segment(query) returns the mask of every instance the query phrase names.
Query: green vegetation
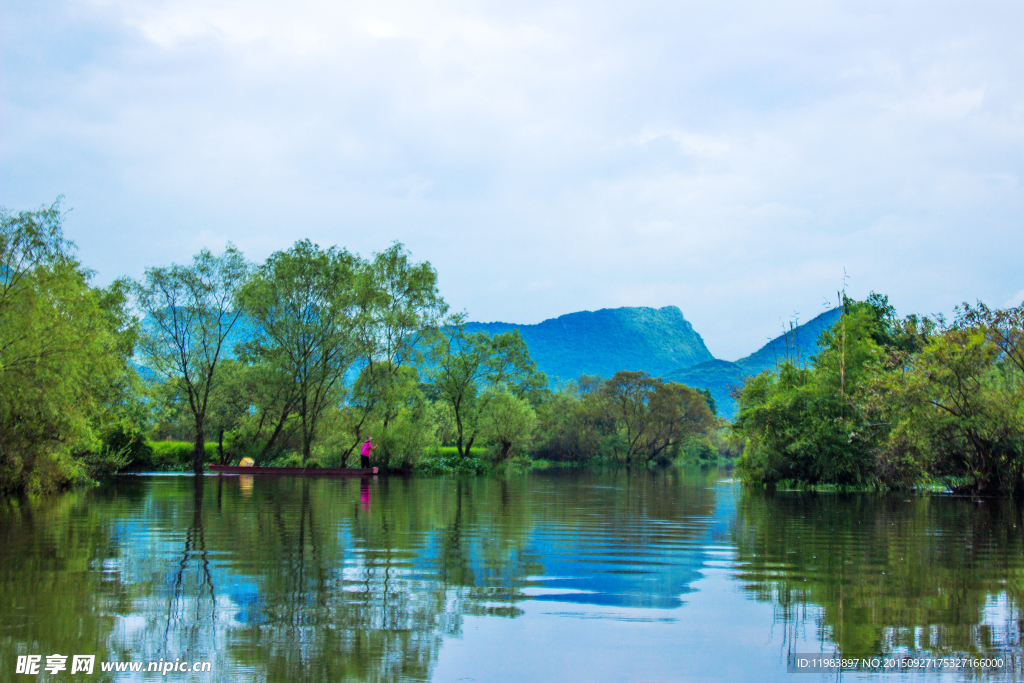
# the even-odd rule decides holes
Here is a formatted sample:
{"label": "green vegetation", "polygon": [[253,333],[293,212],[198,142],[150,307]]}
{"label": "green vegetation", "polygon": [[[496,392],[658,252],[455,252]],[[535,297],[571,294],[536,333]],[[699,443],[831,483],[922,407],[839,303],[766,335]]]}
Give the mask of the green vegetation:
{"label": "green vegetation", "polygon": [[635,465],[667,464],[687,455],[700,457],[704,446],[717,455],[715,432],[721,423],[713,414],[703,393],[680,384],[665,381],[642,372],[619,371],[607,380],[585,376],[563,388],[538,407],[539,423],[535,454],[545,460],[580,464],[590,462]]}
{"label": "green vegetation", "polygon": [[745,380],[775,368],[778,363],[788,361],[799,367],[804,366],[818,351],[819,336],[839,318],[840,310],[836,308],[819,315],[803,325],[790,324],[789,329],[752,354],[734,362],[715,359],[687,367],[678,368],[664,374],[665,379],[696,387],[707,388],[720,408],[719,415],[731,420],[736,415],[736,402],[732,392],[734,388],[743,386]]}
{"label": "green vegetation", "polygon": [[957,482],[956,488],[980,493],[1024,490],[1024,308],[997,311],[963,304],[952,323],[913,316],[900,320],[884,296],[874,294],[862,303],[844,298],[840,319],[820,336],[819,351],[806,366],[784,360],[777,369],[748,380],[740,393],[735,432],[746,446],[738,468],[747,482],[906,488],[927,485],[939,478]]}
{"label": "green vegetation", "polygon": [[248,267],[240,252],[230,246],[219,257],[204,249],[196,256],[191,266],[174,265],[147,269],[141,282],[132,284],[131,290],[136,304],[148,317],[140,338],[142,351],[148,368],[185,398],[194,429],[193,469],[198,475],[203,469],[207,413],[219,363],[225,355],[225,341],[240,319],[241,311],[234,300],[248,273]]}
{"label": "green vegetation", "polygon": [[[428,374],[435,398],[447,406],[455,423],[454,436],[459,455],[469,457],[475,440],[483,433],[501,441],[508,439],[508,445],[502,445],[503,458],[507,456],[512,444],[528,438],[528,418],[518,400],[537,392],[545,383],[544,375],[537,372],[523,339],[517,332],[506,332],[491,337],[483,332],[468,333],[463,318],[458,315],[431,337],[431,363]],[[518,413],[517,427],[500,424],[501,418],[495,415],[494,402]]]}
{"label": "green vegetation", "polygon": [[126,309],[123,282],[104,289],[89,286],[90,273],[73,257],[74,245],[64,239],[61,228],[62,216],[59,200],[50,207],[14,214],[0,209],[0,492],[55,490],[124,463],[124,453],[102,446],[101,435],[133,430],[138,401],[131,395],[138,379],[128,365],[136,329]]}
{"label": "green vegetation", "polygon": [[[367,260],[336,247],[323,249],[305,239],[254,267],[231,245],[219,256],[202,250],[189,265],[148,268],[140,282],[95,289],[61,233],[61,212],[57,203],[35,212],[0,213],[0,492],[51,491],[116,470],[184,469],[184,442],[191,443],[191,470],[252,456],[258,465],[347,466],[363,439],[375,437],[374,465],[395,471],[474,472],[489,468],[527,466],[533,456],[550,465],[608,464],[643,467],[673,463],[714,464],[739,456],[740,475],[749,483],[847,487],[934,487],[939,482],[972,492],[1022,491],[1024,483],[1024,312],[963,305],[952,323],[913,316],[900,320],[883,295],[851,301],[782,336],[751,356],[731,365],[712,360],[687,370],[701,390],[638,370],[618,370],[606,378],[585,374],[552,392],[518,329],[489,332],[449,312],[437,289],[437,275],[429,263],[415,263],[399,243]],[[694,358],[710,355],[677,309],[623,309],[564,317],[559,324],[577,336],[601,320],[615,328],[602,343],[622,343],[628,354]],[[717,379],[759,369],[770,362],[773,368],[748,377],[734,396],[739,412],[731,431],[715,413],[723,406]],[[146,316],[139,322],[128,311],[129,299]],[[638,333],[645,326],[662,331],[652,337]]]}

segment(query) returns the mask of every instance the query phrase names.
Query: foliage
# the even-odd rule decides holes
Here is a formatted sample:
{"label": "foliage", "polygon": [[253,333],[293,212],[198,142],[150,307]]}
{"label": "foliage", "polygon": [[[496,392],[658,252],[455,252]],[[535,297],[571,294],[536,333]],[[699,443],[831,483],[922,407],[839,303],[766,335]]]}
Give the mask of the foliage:
{"label": "foliage", "polygon": [[609,406],[616,423],[619,437],[614,449],[617,457],[624,462],[668,462],[680,443],[689,436],[706,434],[717,425],[704,397],[699,391],[677,383],[668,383],[641,372],[619,371],[602,386],[602,396]]}
{"label": "foliage", "polygon": [[96,472],[118,466],[119,458],[101,450],[100,433],[119,419],[121,404],[131,404],[132,371],[128,366],[136,333],[125,306],[124,285],[118,282],[105,290],[88,286],[91,274],[73,257],[74,245],[63,237],[60,199],[51,206],[16,214],[0,208],[0,493],[55,490]]}
{"label": "foliage", "polygon": [[740,395],[740,412],[734,429],[745,441],[745,452],[738,465],[747,482],[790,482],[908,488],[941,479],[959,482],[958,487],[977,492],[1024,491],[1024,351],[1024,314],[1020,309],[992,310],[982,305],[961,307],[953,325],[912,315],[900,321],[884,296],[873,294],[864,302],[844,300],[842,317],[820,337],[820,351],[806,368],[783,362],[776,371],[748,380]]}
{"label": "foliage", "polygon": [[324,251],[307,240],[302,240],[287,251],[272,254],[240,291],[239,299],[257,328],[254,339],[247,344],[246,351],[252,358],[277,368],[285,384],[296,392],[293,405],[299,419],[303,459],[309,459],[319,422],[328,406],[336,403],[343,386],[343,376],[355,357],[356,306],[354,293],[358,259],[346,251],[332,247]]}
{"label": "foliage", "polygon": [[136,304],[147,316],[140,342],[147,365],[162,381],[176,385],[184,398],[194,425],[193,469],[198,474],[202,472],[204,458],[206,421],[218,366],[226,351],[225,340],[239,321],[242,312],[236,301],[237,294],[249,275],[249,267],[238,250],[229,244],[223,254],[217,256],[204,249],[194,257],[192,265],[148,268],[140,282],[132,283],[132,292]]}
{"label": "foliage", "polygon": [[537,424],[537,417],[535,411],[527,401],[516,396],[504,389],[488,388],[482,401],[485,406],[481,413],[479,430],[481,438],[485,441],[494,444],[495,449],[494,458],[496,462],[503,462],[527,448]]}
{"label": "foliage", "polygon": [[482,332],[468,333],[463,315],[455,315],[433,335],[430,341],[429,360],[427,372],[435,398],[450,405],[455,422],[456,446],[460,455],[468,457],[479,432],[480,417],[495,394],[484,389],[504,390],[520,398],[527,397],[544,385],[545,377],[537,369],[521,336],[516,332],[501,333],[492,337]]}
{"label": "foliage", "polygon": [[871,380],[882,364],[882,350],[875,340],[879,330],[879,316],[870,304],[846,301],[843,314],[833,327],[822,333],[817,354],[809,366],[800,367],[789,361],[780,364],[775,372],[766,372],[747,382],[741,394],[735,429],[746,438],[746,446],[737,466],[747,481],[774,482],[791,479],[813,483],[865,485],[872,482],[875,450],[884,434],[873,426],[877,423],[866,397]]}
{"label": "foliage", "polygon": [[[352,451],[351,443],[354,438],[373,436],[376,447],[371,457],[373,465],[386,468],[407,470],[414,466],[423,453],[437,444],[434,411],[420,387],[416,370],[411,367],[402,367],[396,372],[387,372],[390,382],[373,381],[367,378],[373,372],[385,372],[384,365],[377,363],[372,370],[366,365],[353,387],[352,399],[341,411],[334,427],[334,435],[326,449],[337,466],[346,466]],[[367,385],[372,382],[373,390],[368,392]]]}
{"label": "foliage", "polygon": [[416,471],[422,474],[433,475],[470,475],[483,474],[490,471],[491,465],[482,459],[476,457],[460,455],[456,447],[436,449],[433,453],[429,453],[416,465]]}
{"label": "foliage", "polygon": [[894,427],[885,462],[899,459],[913,463],[913,469],[933,475],[967,478],[966,488],[979,492],[1024,490],[1024,359],[1021,344],[1024,316],[1020,308],[995,312],[982,305],[976,308],[964,305],[955,324],[932,336],[917,354],[896,354],[895,369],[880,381],[879,396],[889,410]]}
{"label": "foliage", "polygon": [[703,393],[685,386],[650,377],[647,373],[623,371],[606,380],[585,376],[561,390],[540,407],[540,438],[536,455],[544,459],[579,462],[600,459],[629,464],[668,463],[676,457],[680,447],[687,439],[706,436],[719,425]]}
{"label": "foliage", "polygon": [[[357,299],[359,311],[357,329],[360,372],[349,403],[351,416],[350,440],[343,457],[347,459],[362,441],[370,422],[387,454],[382,454],[390,460],[391,444],[408,441],[410,422],[399,417],[417,395],[410,383],[416,376],[412,368],[423,363],[427,337],[433,334],[448,308],[437,291],[437,273],[428,262],[412,263],[407,250],[398,242],[375,256],[373,260],[363,266],[358,283]],[[387,433],[400,423],[406,435],[393,438]],[[420,416],[414,423],[423,422]]]}
{"label": "foliage", "polygon": [[[141,471],[187,471],[191,469],[194,455],[194,441],[165,441],[148,441],[147,445],[150,451],[149,458],[136,460],[130,466],[130,470]],[[204,462],[218,462],[217,443],[207,443],[204,447]]]}
{"label": "foliage", "polygon": [[544,459],[582,463],[589,460],[609,456],[611,449],[611,442],[615,436],[615,420],[608,405],[601,399],[600,391],[603,381],[600,377],[582,376],[576,381],[567,384],[538,408],[539,423],[536,455]]}

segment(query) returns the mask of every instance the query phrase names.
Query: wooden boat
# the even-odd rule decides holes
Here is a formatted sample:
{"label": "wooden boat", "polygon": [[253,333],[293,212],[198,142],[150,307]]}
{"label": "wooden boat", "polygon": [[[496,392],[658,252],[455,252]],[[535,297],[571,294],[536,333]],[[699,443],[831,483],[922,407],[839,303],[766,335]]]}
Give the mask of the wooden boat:
{"label": "wooden boat", "polygon": [[378,467],[366,468],[312,468],[290,467],[269,467],[216,465],[212,464],[208,466],[209,472],[221,474],[297,476],[372,476],[378,473]]}

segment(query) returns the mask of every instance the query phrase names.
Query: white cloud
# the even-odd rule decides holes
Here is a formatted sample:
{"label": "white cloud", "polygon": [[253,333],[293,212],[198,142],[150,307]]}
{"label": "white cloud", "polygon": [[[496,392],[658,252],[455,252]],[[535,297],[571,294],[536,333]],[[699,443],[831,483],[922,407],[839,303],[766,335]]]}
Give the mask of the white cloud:
{"label": "white cloud", "polygon": [[438,268],[446,298],[478,319],[534,322],[570,311],[620,305],[679,305],[717,355],[736,358],[758,347],[796,309],[808,320],[850,271],[854,295],[884,290],[904,312],[946,310],[961,300],[1005,301],[1023,285],[1018,262],[1024,212],[1024,51],[1020,7],[1013,1],[960,6],[918,2],[644,2],[385,0],[376,3],[165,0],[77,0],[43,4],[14,0],[3,9],[0,203],[17,208],[37,205],[64,191],[75,210],[67,224],[85,260],[107,279],[171,260],[186,261],[200,244],[219,250],[228,238],[256,259],[303,236],[368,253],[399,239]]}

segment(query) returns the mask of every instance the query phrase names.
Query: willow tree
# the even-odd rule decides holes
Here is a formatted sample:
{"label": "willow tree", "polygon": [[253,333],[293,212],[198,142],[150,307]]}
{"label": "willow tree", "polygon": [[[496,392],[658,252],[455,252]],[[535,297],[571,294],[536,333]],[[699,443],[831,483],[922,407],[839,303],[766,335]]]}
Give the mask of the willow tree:
{"label": "willow tree", "polygon": [[673,451],[689,437],[706,435],[718,425],[703,393],[679,383],[665,382],[660,378],[651,378],[646,372],[620,371],[603,384],[601,395],[615,421],[618,434],[618,450],[626,462],[643,462],[668,461]]}
{"label": "willow tree", "polygon": [[456,314],[431,337],[427,367],[434,394],[451,408],[456,424],[456,443],[459,455],[468,457],[479,432],[479,419],[492,399],[503,390],[519,397],[524,397],[545,384],[546,378],[530,357],[527,346],[517,330],[490,336],[484,332],[467,333],[463,314]]}
{"label": "willow tree", "polygon": [[429,262],[412,262],[408,251],[398,242],[385,251],[375,254],[373,260],[361,266],[356,282],[357,292],[356,344],[358,348],[360,375],[353,388],[354,395],[349,407],[354,414],[350,424],[352,439],[344,457],[348,458],[360,441],[363,430],[369,421],[384,430],[380,434],[381,445],[386,449],[390,447],[387,433],[393,421],[412,397],[408,389],[416,390],[416,382],[409,382],[410,371],[422,362],[426,340],[436,329],[448,308],[438,292],[437,274]]}
{"label": "willow tree", "polygon": [[89,472],[81,456],[98,448],[97,431],[110,419],[118,385],[123,385],[128,374],[127,359],[131,356],[133,337],[120,282],[105,290],[89,287],[90,274],[74,257],[74,245],[63,237],[60,199],[48,208],[14,214],[0,208],[0,492],[56,489]]}
{"label": "willow tree", "polygon": [[218,367],[228,351],[228,337],[239,325],[243,313],[236,300],[237,294],[249,275],[249,266],[240,252],[230,243],[221,256],[204,249],[195,256],[190,266],[176,265],[146,269],[141,281],[132,284],[132,292],[137,306],[146,316],[142,329],[141,346],[146,363],[162,380],[177,383],[185,397],[194,425],[193,469],[198,476],[203,470],[207,418]]}
{"label": "willow tree", "polygon": [[320,421],[328,407],[339,402],[345,374],[357,355],[358,348],[355,332],[357,320],[356,281],[361,265],[358,257],[336,247],[325,250],[307,240],[302,240],[288,250],[272,254],[241,291],[240,299],[255,327],[254,338],[247,344],[247,354],[280,370],[295,393],[293,403],[301,428],[303,461],[309,459]]}

